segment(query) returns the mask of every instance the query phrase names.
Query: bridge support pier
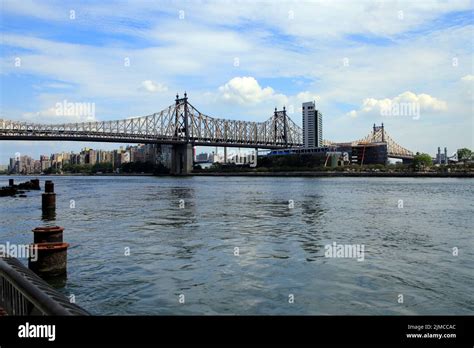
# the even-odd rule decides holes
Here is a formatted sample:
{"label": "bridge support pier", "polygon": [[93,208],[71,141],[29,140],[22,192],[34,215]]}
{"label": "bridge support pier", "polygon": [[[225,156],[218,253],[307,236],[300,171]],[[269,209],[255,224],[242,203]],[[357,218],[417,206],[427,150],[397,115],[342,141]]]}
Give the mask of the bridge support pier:
{"label": "bridge support pier", "polygon": [[193,146],[190,144],[180,144],[172,146],[171,157],[171,171],[170,171],[172,175],[186,175],[192,172],[193,166]]}

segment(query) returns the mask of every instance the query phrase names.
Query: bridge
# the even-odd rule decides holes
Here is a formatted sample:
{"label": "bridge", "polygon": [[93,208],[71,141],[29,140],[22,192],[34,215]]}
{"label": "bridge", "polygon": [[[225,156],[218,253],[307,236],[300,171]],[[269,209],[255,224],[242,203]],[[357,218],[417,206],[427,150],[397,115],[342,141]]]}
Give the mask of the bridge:
{"label": "bridge", "polygon": [[[261,149],[295,148],[303,145],[303,130],[291,120],[287,115],[285,107],[279,112],[276,108],[268,120],[261,122],[241,121],[210,117],[197,110],[188,100],[187,94],[182,98],[176,95],[175,103],[160,112],[145,116],[109,121],[55,124],[45,124],[13,121],[0,119],[0,140],[73,141],[126,143],[145,143],[168,144],[172,145],[171,168],[171,174],[187,174],[192,170],[193,162],[193,146],[243,147]],[[413,154],[397,144],[385,133],[383,126],[376,129],[374,124],[374,132],[365,138],[353,143],[368,142],[387,142],[388,146],[389,157],[412,159]],[[329,141],[325,144],[334,144]]]}
{"label": "bridge", "polygon": [[184,174],[192,171],[192,146],[199,146],[242,147],[268,149],[302,146],[302,129],[287,116],[285,108],[279,112],[276,108],[271,118],[264,122],[255,122],[223,119],[210,117],[197,110],[189,101],[185,92],[183,99],[176,95],[175,103],[160,112],[145,116],[109,121],[55,124],[43,124],[0,120],[0,140],[48,140],[126,143],[145,143],[172,144],[172,156],[171,172],[175,174]]}
{"label": "bridge", "polygon": [[[413,152],[403,147],[397,143],[389,136],[385,130],[383,123],[382,122],[381,126],[376,126],[374,123],[372,132],[365,137],[361,139],[354,141],[350,142],[351,146],[359,145],[379,143],[387,143],[387,153],[389,158],[401,159],[408,162],[412,160],[414,156]],[[323,145],[337,145],[336,143],[329,141],[325,140]]]}

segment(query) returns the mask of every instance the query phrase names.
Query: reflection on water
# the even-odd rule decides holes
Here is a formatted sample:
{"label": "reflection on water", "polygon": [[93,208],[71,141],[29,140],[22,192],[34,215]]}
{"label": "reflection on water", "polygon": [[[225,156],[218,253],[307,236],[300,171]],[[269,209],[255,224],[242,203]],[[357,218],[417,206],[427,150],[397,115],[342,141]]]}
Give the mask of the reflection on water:
{"label": "reflection on water", "polygon": [[[472,220],[474,181],[453,179],[317,178],[271,178],[203,177],[181,178],[146,177],[54,177],[57,200],[57,212],[42,215],[39,203],[40,193],[33,192],[28,199],[2,198],[0,239],[18,243],[32,243],[31,229],[41,225],[59,225],[65,227],[64,240],[71,244],[68,253],[68,277],[53,284],[67,295],[74,294],[77,303],[93,313],[107,314],[468,314],[474,310],[470,286],[472,281],[473,251]],[[359,263],[353,259],[332,259],[324,257],[324,246],[333,242],[365,245],[365,261]],[[453,258],[451,251],[452,246],[462,246],[460,256]],[[181,294],[186,294],[186,305],[180,305],[176,297]],[[404,305],[396,302],[398,293],[406,294]],[[288,305],[289,293],[295,294],[295,303]],[[403,199],[405,209],[398,209],[398,199]],[[74,209],[68,204],[72,198],[75,202]],[[129,247],[129,257],[123,252]]]}
{"label": "reflection on water", "polygon": [[46,280],[52,287],[60,289],[60,288],[64,288],[67,284],[67,274],[62,274],[64,275],[61,275],[53,277],[46,279]]}
{"label": "reflection on water", "polygon": [[43,221],[45,226],[54,226],[54,224],[48,224],[48,222],[54,222],[56,218],[56,210],[54,209],[45,209],[47,210],[42,210],[41,220]]}

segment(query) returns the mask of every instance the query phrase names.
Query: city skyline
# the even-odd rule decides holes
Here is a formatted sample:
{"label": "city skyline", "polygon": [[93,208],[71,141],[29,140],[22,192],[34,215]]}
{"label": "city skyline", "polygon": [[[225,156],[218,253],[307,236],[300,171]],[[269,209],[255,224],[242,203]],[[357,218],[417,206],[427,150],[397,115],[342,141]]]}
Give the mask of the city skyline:
{"label": "city skyline", "polygon": [[[43,154],[38,157],[31,156],[27,154],[16,153],[13,157],[9,157],[9,164],[0,164],[0,172],[5,171],[11,174],[40,174],[51,168],[61,170],[65,164],[76,165],[90,165],[110,163],[114,171],[120,168],[121,164],[133,162],[149,162],[155,164],[161,164],[168,168],[171,160],[171,146],[165,145],[161,148],[153,144],[124,145],[112,150],[106,150],[99,148],[95,148],[85,147],[78,152],[70,151],[66,151],[58,153]],[[206,152],[198,152],[196,146],[194,149],[193,161],[198,164],[203,162],[214,163],[224,163],[224,152],[222,148],[216,148],[212,151]],[[228,150],[227,157],[228,163],[240,163],[244,156],[248,160],[249,156],[253,156],[254,151],[250,149],[235,149]]]}
{"label": "city skyline", "polygon": [[[2,78],[1,118],[44,123],[119,119],[150,114],[170,104],[176,92],[187,90],[204,112],[224,118],[263,121],[271,115],[274,107],[286,106],[290,117],[301,126],[300,103],[313,100],[324,116],[325,138],[334,141],[350,141],[360,138],[372,124],[384,122],[399,142],[411,150],[435,154],[437,146],[448,147],[450,152],[462,147],[473,148],[472,85],[474,78],[470,61],[472,24],[469,1],[431,2],[421,4],[362,1],[360,8],[347,11],[342,2],[285,2],[273,7],[268,2],[223,4],[218,2],[194,3],[176,1],[158,8],[147,2],[138,2],[131,8],[125,3],[117,3],[112,14],[101,4],[71,4],[66,11],[63,2],[32,2],[33,6],[7,0],[4,4],[1,32],[4,38],[1,60]],[[86,146],[99,147],[94,143],[18,142],[0,142],[0,163],[7,163],[9,153],[76,151]],[[58,115],[57,105],[65,102],[91,104],[93,113],[65,112]],[[411,104],[419,113],[384,113],[385,109],[403,104]],[[99,146],[111,150],[116,144]]]}

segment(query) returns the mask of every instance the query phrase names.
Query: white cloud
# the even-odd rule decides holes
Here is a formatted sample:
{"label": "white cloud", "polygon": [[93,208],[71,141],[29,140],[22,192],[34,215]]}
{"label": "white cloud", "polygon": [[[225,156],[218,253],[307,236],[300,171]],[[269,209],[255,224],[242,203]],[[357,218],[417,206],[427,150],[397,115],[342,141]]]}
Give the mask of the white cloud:
{"label": "white cloud", "polygon": [[156,83],[150,80],[146,80],[141,83],[141,89],[150,92],[166,92],[168,89],[168,87],[160,83]]}
{"label": "white cloud", "polygon": [[[281,1],[274,4],[268,1],[238,1],[232,2],[215,0],[211,1],[178,1],[167,2],[166,6],[148,1],[126,1],[114,2],[112,12],[109,3],[99,3],[75,4],[74,9],[77,13],[77,22],[82,20],[81,24],[103,31],[137,33],[141,31],[132,26],[128,28],[123,26],[125,18],[127,23],[154,24],[153,18],[158,18],[165,13],[176,20],[177,26],[182,26],[191,21],[214,25],[244,25],[257,20],[265,27],[276,27],[283,33],[313,39],[321,39],[330,40],[348,33],[365,33],[386,36],[404,32],[428,22],[446,13],[471,9],[472,3],[468,0],[456,0],[446,1],[440,0],[416,1],[381,1],[359,0],[357,6],[347,6],[346,1],[336,0],[304,1]],[[11,13],[58,21],[69,21],[69,8],[65,8],[61,1],[48,1],[50,2],[27,0],[20,1],[10,0],[2,0],[2,10],[7,14]],[[185,12],[185,20],[177,20],[180,9]],[[294,15],[294,19],[289,18],[290,11]]]}
{"label": "white cloud", "polygon": [[357,111],[353,110],[349,112],[348,115],[349,117],[353,118],[357,117]]}
{"label": "white cloud", "polygon": [[299,93],[295,96],[296,101],[301,103],[304,102],[312,101],[316,101],[320,100],[320,96],[314,93],[308,91],[304,91]]}
{"label": "white cloud", "polygon": [[44,89],[50,88],[51,89],[60,89],[58,90],[70,89],[74,88],[74,86],[70,84],[54,82],[52,83],[48,83],[40,85],[34,85],[34,88],[39,90]]}
{"label": "white cloud", "polygon": [[288,98],[282,94],[278,94],[270,87],[266,87],[262,88],[254,77],[235,77],[222,86],[221,85],[218,89],[220,96],[223,100],[237,103],[243,105],[250,105],[272,100],[284,105]]}
{"label": "white cloud", "polygon": [[431,112],[447,111],[447,103],[444,101],[423,93],[418,95],[409,91],[407,91],[391,99],[387,98],[382,99],[368,98],[364,99],[359,110],[352,110],[345,115],[353,118],[362,115],[383,115],[385,110],[392,110],[394,106],[399,105],[408,104],[416,105],[421,110]]}
{"label": "white cloud", "polygon": [[33,17],[50,20],[67,20],[69,17],[69,10],[60,11],[56,6],[42,2],[30,0],[17,1],[13,0],[2,0],[2,12],[7,13],[12,13],[16,15],[30,16]]}

